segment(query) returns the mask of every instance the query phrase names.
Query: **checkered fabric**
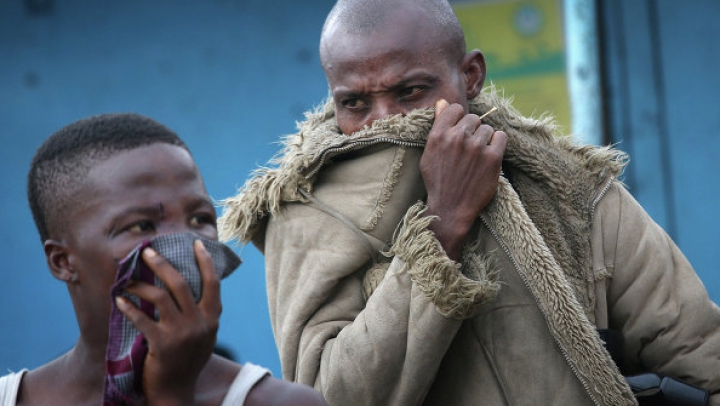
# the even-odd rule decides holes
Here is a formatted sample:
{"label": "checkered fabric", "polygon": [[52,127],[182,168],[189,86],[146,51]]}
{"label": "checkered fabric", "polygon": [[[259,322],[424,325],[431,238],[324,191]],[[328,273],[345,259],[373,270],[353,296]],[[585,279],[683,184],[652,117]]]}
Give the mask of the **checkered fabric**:
{"label": "checkered fabric", "polygon": [[114,285],[110,288],[112,295],[108,344],[106,354],[106,372],[104,386],[104,406],[134,405],[140,403],[143,397],[142,390],[142,369],[148,348],[144,337],[124,316],[115,305],[115,298],[119,295],[126,297],[146,314],[158,320],[158,315],[154,305],[125,292],[125,288],[132,280],[141,281],[164,288],[166,287],[143,261],[140,254],[149,245],[163,257],[188,281],[196,302],[201,298],[202,283],[199,269],[195,259],[193,243],[196,239],[200,239],[211,256],[217,273],[222,278],[226,277],[240,265],[241,260],[229,247],[217,241],[205,239],[191,233],[165,234],[143,242],[130,252],[119,264]]}

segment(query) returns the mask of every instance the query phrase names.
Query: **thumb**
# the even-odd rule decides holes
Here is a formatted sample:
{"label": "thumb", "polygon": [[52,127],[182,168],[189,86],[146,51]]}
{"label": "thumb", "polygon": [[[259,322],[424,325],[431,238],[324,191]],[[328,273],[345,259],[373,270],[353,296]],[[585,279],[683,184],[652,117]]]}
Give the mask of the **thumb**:
{"label": "thumb", "polygon": [[436,119],[449,104],[446,100],[442,99],[441,99],[436,102],[435,107],[435,117]]}

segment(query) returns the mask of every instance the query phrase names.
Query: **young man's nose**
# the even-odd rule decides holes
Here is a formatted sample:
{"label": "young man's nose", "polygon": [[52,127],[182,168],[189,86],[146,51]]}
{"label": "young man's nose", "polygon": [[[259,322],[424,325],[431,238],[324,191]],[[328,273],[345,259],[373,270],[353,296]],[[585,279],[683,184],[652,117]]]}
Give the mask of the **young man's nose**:
{"label": "young man's nose", "polygon": [[166,223],[159,227],[157,231],[157,235],[166,234],[172,234],[189,232],[197,234],[197,230],[194,229],[187,224],[181,223]]}

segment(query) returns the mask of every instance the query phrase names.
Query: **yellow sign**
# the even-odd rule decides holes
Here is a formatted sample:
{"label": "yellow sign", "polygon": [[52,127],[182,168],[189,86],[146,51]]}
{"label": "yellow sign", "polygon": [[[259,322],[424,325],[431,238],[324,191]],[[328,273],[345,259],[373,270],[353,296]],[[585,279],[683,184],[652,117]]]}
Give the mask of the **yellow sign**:
{"label": "yellow sign", "polygon": [[570,131],[570,110],[565,65],[565,51],[563,38],[561,0],[499,0],[489,1],[455,2],[453,6],[465,33],[468,49],[480,49],[485,56],[488,73],[485,85],[493,84],[504,91],[505,96],[514,98],[513,105],[525,115],[539,116],[544,113],[552,114],[565,133]]}

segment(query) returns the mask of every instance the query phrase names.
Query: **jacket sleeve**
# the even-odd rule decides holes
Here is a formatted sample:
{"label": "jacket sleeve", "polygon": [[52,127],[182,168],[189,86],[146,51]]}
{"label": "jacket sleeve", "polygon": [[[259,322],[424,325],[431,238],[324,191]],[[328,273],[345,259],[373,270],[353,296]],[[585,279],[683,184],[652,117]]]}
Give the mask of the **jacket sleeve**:
{"label": "jacket sleeve", "polygon": [[720,405],[720,308],[709,299],[706,289],[684,255],[665,232],[649,216],[623,186],[614,184],[598,204],[595,211],[594,227],[602,230],[601,241],[592,241],[597,251],[602,252],[604,265],[610,277],[607,294],[610,328],[621,331],[624,339],[624,364],[629,374],[651,371],[663,375],[668,375],[711,391],[711,405]]}
{"label": "jacket sleeve", "polygon": [[[428,220],[422,216],[422,203],[410,208],[396,234],[396,242],[391,251],[394,255],[382,280],[366,302],[363,293],[363,277],[370,258],[358,236],[333,217],[302,204],[287,204],[281,213],[270,220],[267,227],[264,246],[271,317],[282,365],[284,378],[313,386],[323,394],[329,404],[378,405],[410,405],[422,403],[445,353],[465,317],[483,300],[482,289],[488,282],[470,280],[460,273],[458,264],[448,259],[427,227]],[[454,297],[452,306],[445,302],[447,297]]]}

